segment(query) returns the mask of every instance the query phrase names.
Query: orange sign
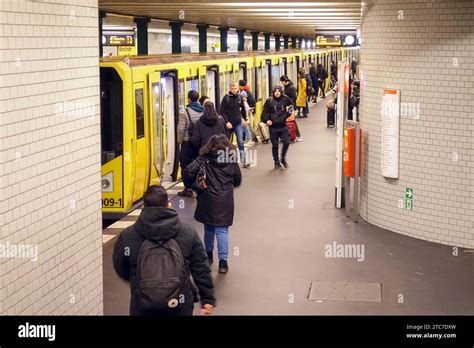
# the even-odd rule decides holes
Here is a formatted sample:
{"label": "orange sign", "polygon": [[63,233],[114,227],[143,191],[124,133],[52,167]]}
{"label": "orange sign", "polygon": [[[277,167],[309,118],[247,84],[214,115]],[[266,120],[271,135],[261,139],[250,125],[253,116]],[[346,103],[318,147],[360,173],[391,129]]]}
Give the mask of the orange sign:
{"label": "orange sign", "polygon": [[[343,158],[344,166],[344,175],[347,177],[354,177],[355,169],[355,133],[354,128],[346,127],[344,130],[344,154]],[[359,149],[360,162],[359,169],[359,176],[361,176],[362,151],[362,144],[360,144]],[[360,139],[362,139],[362,129],[360,129]]]}

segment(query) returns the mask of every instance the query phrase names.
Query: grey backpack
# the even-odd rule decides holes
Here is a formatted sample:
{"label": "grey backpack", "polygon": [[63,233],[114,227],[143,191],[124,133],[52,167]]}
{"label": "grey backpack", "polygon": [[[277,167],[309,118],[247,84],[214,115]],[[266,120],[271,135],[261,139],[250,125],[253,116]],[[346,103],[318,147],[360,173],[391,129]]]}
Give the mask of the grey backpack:
{"label": "grey backpack", "polygon": [[173,238],[163,242],[156,242],[146,239],[142,244],[139,252],[136,271],[137,301],[139,310],[143,313],[150,313],[158,311],[171,312],[183,306],[184,302],[184,286],[187,279],[182,252],[177,242]]}

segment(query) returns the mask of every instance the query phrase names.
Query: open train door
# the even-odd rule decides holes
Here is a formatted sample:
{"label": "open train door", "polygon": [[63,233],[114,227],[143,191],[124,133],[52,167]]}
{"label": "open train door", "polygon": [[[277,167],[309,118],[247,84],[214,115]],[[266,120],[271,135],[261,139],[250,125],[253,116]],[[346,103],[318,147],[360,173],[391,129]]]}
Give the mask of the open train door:
{"label": "open train door", "polygon": [[162,95],[161,76],[160,72],[149,73],[149,96],[150,114],[151,152],[150,150],[152,162],[150,176],[150,185],[158,184],[161,180],[163,174],[162,143],[161,131],[162,127]]}
{"label": "open train door", "polygon": [[149,174],[149,151],[148,151],[150,140],[147,131],[148,110],[145,107],[146,94],[145,85],[142,81],[137,83],[134,83],[133,90],[135,125],[135,133],[132,139],[132,155],[129,159],[134,162],[133,189],[132,202],[136,202],[142,198],[148,184]]}
{"label": "open train door", "polygon": [[170,71],[156,72],[149,75],[150,92],[150,110],[153,120],[153,152],[152,150],[154,167],[158,174],[162,185],[166,185],[166,182],[170,182],[175,181],[177,176],[179,163],[178,158],[177,128],[178,120],[178,88],[177,73],[174,69]]}

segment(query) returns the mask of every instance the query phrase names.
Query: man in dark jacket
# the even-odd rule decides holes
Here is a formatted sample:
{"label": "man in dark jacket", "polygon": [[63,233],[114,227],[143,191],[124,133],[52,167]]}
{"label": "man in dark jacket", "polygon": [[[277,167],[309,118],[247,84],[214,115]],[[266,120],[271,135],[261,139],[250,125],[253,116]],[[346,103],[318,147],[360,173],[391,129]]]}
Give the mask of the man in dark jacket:
{"label": "man in dark jacket", "polygon": [[239,83],[240,91],[245,91],[247,94],[247,102],[251,109],[256,107],[256,101],[254,96],[250,88],[245,80],[240,80]]}
{"label": "man in dark jacket", "polygon": [[[318,85],[322,92],[322,97],[325,98],[325,90],[326,80],[328,76],[327,70],[324,68],[322,64],[318,64],[317,71]],[[317,91],[317,95],[318,93],[320,91]]]}
{"label": "man in dark jacket", "polygon": [[319,91],[318,88],[318,83],[317,70],[314,63],[312,63],[310,67],[309,73],[311,78],[312,84],[314,89],[313,100],[316,104],[317,100],[317,96]]}
{"label": "man in dark jacket", "polygon": [[[286,119],[292,114],[293,106],[291,99],[283,94],[283,89],[280,85],[273,88],[273,96],[267,99],[263,107],[262,114],[262,122],[267,123],[269,127],[270,137],[272,144],[272,151],[275,169],[287,169],[288,165],[286,159],[286,154],[288,150],[290,142],[290,138],[289,131],[286,125]],[[281,156],[281,161],[279,160],[278,153],[278,143],[280,138],[283,142],[283,146]]]}
{"label": "man in dark jacket", "polygon": [[[198,235],[192,227],[181,222],[176,211],[171,208],[166,190],[161,186],[154,185],[147,190],[144,196],[144,202],[145,206],[141,213],[137,222],[123,231],[118,238],[114,246],[113,261],[114,267],[119,276],[126,280],[130,281],[131,290],[130,315],[143,315],[138,308],[137,301],[139,294],[137,290],[136,278],[137,264],[140,249],[143,242],[147,239],[157,242],[163,242],[173,238],[180,247],[184,261],[184,267],[188,280],[183,290],[184,306],[174,314],[179,315],[192,315],[194,304],[193,286],[189,277],[191,274],[199,292],[203,314],[211,314],[216,301],[213,292],[213,285],[208,262],[202,243]],[[156,315],[165,314],[156,312]]]}
{"label": "man in dark jacket", "polygon": [[241,162],[244,168],[248,168],[251,166],[246,161],[245,155],[244,138],[244,127],[248,127],[248,121],[242,97],[240,95],[238,84],[234,82],[230,86],[230,90],[223,98],[221,103],[220,112],[226,122],[226,126],[229,131],[229,138],[234,133],[236,134],[238,147],[239,149]]}

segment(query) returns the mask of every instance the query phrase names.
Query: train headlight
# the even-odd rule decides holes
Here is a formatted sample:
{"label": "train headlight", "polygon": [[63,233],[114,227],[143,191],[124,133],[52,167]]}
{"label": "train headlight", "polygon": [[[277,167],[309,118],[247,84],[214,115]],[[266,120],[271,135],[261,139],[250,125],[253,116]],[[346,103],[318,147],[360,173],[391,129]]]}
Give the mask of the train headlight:
{"label": "train headlight", "polygon": [[101,183],[102,187],[102,192],[113,192],[114,189],[113,172],[110,172],[108,173],[102,177]]}

